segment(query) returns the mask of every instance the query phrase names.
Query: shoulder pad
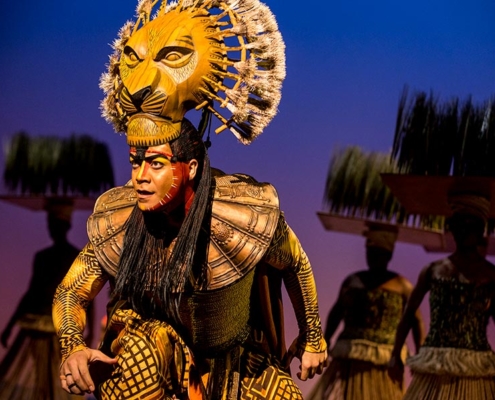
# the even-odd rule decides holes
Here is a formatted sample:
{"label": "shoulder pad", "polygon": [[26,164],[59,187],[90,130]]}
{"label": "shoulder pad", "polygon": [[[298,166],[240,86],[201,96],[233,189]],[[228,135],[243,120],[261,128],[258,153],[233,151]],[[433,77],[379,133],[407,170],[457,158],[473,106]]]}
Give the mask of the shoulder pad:
{"label": "shoulder pad", "polygon": [[94,212],[89,218],[87,224],[87,229],[89,240],[92,244],[95,250],[95,254],[100,264],[110,275],[115,276],[122,248],[125,231],[125,223],[129,217],[137,201],[135,192],[129,181],[125,186],[113,188],[101,195],[97,200],[94,208]]}
{"label": "shoulder pad", "polygon": [[211,273],[211,277],[208,287],[212,289],[223,287],[239,279],[256,266],[263,256],[271,243],[280,215],[278,195],[274,187],[267,183],[260,183],[248,175],[240,174],[224,175],[215,177],[215,191],[212,209],[211,230],[211,238],[208,259]]}

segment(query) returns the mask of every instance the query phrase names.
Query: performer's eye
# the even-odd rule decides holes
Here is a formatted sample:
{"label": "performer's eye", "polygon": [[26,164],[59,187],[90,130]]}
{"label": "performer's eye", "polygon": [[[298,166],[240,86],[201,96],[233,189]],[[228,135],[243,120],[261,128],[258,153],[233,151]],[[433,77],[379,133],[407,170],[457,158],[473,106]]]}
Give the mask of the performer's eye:
{"label": "performer's eye", "polygon": [[129,161],[131,165],[132,168],[135,169],[140,167],[140,164],[137,159],[131,156]]}
{"label": "performer's eye", "polygon": [[160,169],[165,165],[161,162],[156,160],[153,160],[150,164],[150,166],[154,169]]}
{"label": "performer's eye", "polygon": [[167,66],[173,68],[178,68],[182,67],[188,63],[194,53],[194,50],[189,48],[178,46],[168,46],[161,49],[158,53],[155,60],[161,62]]}
{"label": "performer's eye", "polygon": [[139,58],[135,52],[131,47],[127,46],[124,49],[124,60],[127,65],[131,68],[135,67],[141,60]]}
{"label": "performer's eye", "polygon": [[164,156],[158,156],[160,157],[153,158],[153,159],[149,161],[151,168],[157,170],[162,168],[166,165],[170,165],[170,162],[168,158]]}

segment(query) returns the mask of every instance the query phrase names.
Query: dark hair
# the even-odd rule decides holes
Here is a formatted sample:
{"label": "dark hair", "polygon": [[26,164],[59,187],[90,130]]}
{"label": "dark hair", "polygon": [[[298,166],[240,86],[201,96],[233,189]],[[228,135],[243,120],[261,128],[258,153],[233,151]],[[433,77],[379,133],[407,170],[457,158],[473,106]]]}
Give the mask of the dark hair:
{"label": "dark hair", "polygon": [[203,163],[206,156],[206,150],[201,136],[192,123],[188,119],[183,119],[181,126],[181,135],[176,139],[169,143],[176,160],[182,162],[188,162],[193,159],[197,160],[199,169],[195,179],[197,185],[201,177]]}
{"label": "dark hair", "polygon": [[[187,162],[195,158],[198,162],[198,170],[195,181],[195,194],[193,202],[179,229],[169,226],[164,215],[159,212],[142,212],[136,206],[127,222],[124,244],[117,274],[115,293],[130,303],[133,308],[144,317],[178,320],[178,307],[181,293],[191,287],[205,288],[207,275],[207,252],[209,239],[211,210],[211,174],[208,156],[200,134],[188,120],[183,120],[181,128],[181,136],[170,143],[174,157],[181,162]],[[174,238],[176,239],[172,252],[167,259],[168,249]]]}

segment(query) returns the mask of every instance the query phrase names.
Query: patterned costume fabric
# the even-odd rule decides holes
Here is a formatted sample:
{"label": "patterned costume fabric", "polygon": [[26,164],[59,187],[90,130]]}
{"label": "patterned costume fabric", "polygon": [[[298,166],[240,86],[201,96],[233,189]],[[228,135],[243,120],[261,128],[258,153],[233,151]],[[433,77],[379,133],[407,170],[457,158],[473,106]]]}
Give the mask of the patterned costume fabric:
{"label": "patterned costume fabric", "polygon": [[[343,296],[345,306],[344,323],[344,328],[331,351],[332,361],[308,397],[309,400],[355,400],[370,399],[397,400],[402,398],[403,394],[401,385],[391,380],[388,374],[387,365],[392,351],[396,330],[404,308],[404,298],[400,293],[380,288],[370,290],[363,288],[349,288]],[[404,359],[407,351],[404,347],[403,352]]]}
{"label": "patterned costume fabric", "polygon": [[[413,378],[404,399],[419,399],[434,400],[453,399],[486,400],[495,398],[495,354],[490,348],[487,338],[486,330],[491,311],[495,287],[493,283],[477,284],[455,278],[435,278],[432,282],[430,296],[431,323],[428,335],[418,354],[409,359],[408,363],[413,373]],[[451,264],[450,259],[442,259],[435,264]]]}
{"label": "patterned costume fabric", "polygon": [[[127,307],[121,307],[111,316],[109,328],[110,352],[118,357],[118,365],[99,386],[102,399],[167,399],[175,396],[179,399],[213,398],[238,399],[302,399],[301,393],[288,373],[284,358],[283,321],[280,312],[280,284],[283,280],[292,301],[301,333],[296,342],[300,351],[320,352],[326,349],[318,313],[316,290],[308,259],[295,235],[278,209],[278,199],[272,185],[258,183],[246,175],[225,175],[215,177],[215,193],[212,205],[211,234],[208,256],[209,281],[207,290],[182,294],[187,312],[181,314],[183,322],[179,327],[154,319],[144,319]],[[60,339],[63,361],[72,353],[86,348],[81,332],[84,326],[85,308],[108,280],[113,281],[124,234],[123,227],[135,204],[134,189],[130,186],[114,189],[100,198],[88,223],[90,242],[83,250],[57,291],[54,301],[54,320]],[[242,301],[243,296],[231,297],[231,308],[240,305],[240,316],[247,305],[246,326],[233,330],[208,302],[215,304],[225,296],[231,296],[235,293],[246,292],[247,303]],[[200,306],[207,302],[209,319],[205,319]],[[213,342],[217,346],[214,354],[208,351]],[[259,283],[268,276],[268,286]],[[279,288],[269,294],[266,287]],[[273,310],[266,317],[265,310]]]}
{"label": "patterned costume fabric", "polygon": [[60,356],[60,348],[51,317],[51,303],[57,286],[67,272],[72,262],[80,251],[68,243],[54,245],[35,254],[31,282],[13,317],[20,329],[13,343],[6,354],[0,365],[0,398],[14,400],[62,400],[76,397],[65,392],[60,386],[59,378]]}
{"label": "patterned costume fabric", "polygon": [[[170,326],[157,320],[142,320],[139,315],[130,310],[117,310],[112,319],[112,326],[121,325],[118,336],[112,344],[112,352],[120,355],[118,364],[112,373],[111,378],[102,383],[101,391],[103,399],[123,398],[127,399],[138,398],[149,398],[153,396],[162,399],[170,398],[166,393],[175,393],[179,394],[181,390],[177,390],[177,381],[183,382],[187,389],[187,376],[180,376],[182,363],[190,358],[186,345]],[[122,379],[123,375],[127,379]]]}

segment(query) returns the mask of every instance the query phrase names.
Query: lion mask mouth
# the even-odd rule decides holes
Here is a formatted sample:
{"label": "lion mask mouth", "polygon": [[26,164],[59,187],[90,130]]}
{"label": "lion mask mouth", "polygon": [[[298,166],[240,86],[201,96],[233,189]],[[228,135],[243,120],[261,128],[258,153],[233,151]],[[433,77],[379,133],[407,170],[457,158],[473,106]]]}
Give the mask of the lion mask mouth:
{"label": "lion mask mouth", "polygon": [[137,113],[130,117],[127,128],[127,143],[131,146],[155,146],[172,141],[180,135],[181,121],[174,122],[168,119],[144,113]]}

